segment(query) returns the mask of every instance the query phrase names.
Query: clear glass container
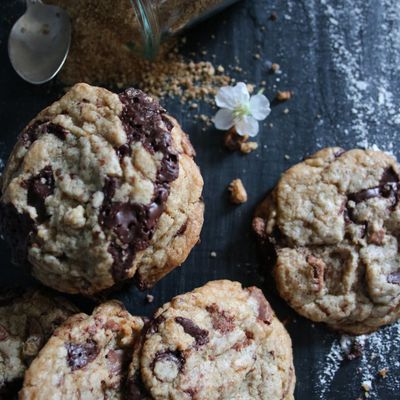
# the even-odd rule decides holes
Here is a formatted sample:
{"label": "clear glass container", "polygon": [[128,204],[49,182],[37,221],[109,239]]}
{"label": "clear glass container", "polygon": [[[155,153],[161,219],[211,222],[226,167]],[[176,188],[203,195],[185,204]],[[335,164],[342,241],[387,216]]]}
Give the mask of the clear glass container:
{"label": "clear glass container", "polygon": [[166,61],[173,54],[176,41],[166,39],[239,0],[42,0],[46,3],[60,6],[69,14],[72,24],[72,37],[71,48],[66,63],[61,72],[61,78],[65,83],[70,84],[82,81],[95,84],[113,84],[121,86],[131,84],[135,84],[143,79],[143,75],[152,70],[154,58],[158,64]]}
{"label": "clear glass container", "polygon": [[137,48],[142,54],[148,58],[154,57],[157,53],[161,43],[164,38],[172,36],[210,16],[220,11],[239,0],[130,0],[140,28],[140,43],[136,43]]}

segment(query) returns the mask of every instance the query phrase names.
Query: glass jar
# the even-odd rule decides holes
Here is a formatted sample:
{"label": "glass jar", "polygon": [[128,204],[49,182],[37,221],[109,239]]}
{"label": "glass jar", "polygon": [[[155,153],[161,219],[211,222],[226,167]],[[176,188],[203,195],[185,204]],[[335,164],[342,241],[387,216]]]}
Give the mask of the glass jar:
{"label": "glass jar", "polygon": [[207,18],[239,0],[130,0],[140,27],[141,35],[141,41],[135,45],[146,57],[151,58],[157,54],[161,41],[165,38],[174,35],[206,18]]}
{"label": "glass jar", "polygon": [[84,38],[90,36],[89,31],[96,31],[99,39],[103,36],[113,36],[121,42],[129,45],[130,49],[148,58],[153,58],[158,52],[162,40],[176,34],[234,3],[239,0],[113,0],[44,0],[45,3],[57,5],[65,9],[72,19],[73,26],[87,24],[87,33],[81,26],[78,30]]}
{"label": "glass jar", "polygon": [[[143,79],[143,75],[152,70],[154,63],[158,64],[166,61],[173,54],[176,43],[172,36],[177,33],[231,4],[238,0],[42,0],[46,3],[60,6],[69,14],[72,24],[72,38],[70,51],[66,62],[60,74],[62,81],[67,84],[72,84],[83,81],[94,84],[108,84],[120,86],[135,84]],[[165,40],[169,37],[173,40]]]}

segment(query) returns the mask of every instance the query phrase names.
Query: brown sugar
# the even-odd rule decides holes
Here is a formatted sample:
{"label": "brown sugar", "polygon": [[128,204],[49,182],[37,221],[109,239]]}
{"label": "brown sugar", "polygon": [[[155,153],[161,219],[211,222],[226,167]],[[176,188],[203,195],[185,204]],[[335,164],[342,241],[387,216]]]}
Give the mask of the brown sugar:
{"label": "brown sugar", "polygon": [[60,74],[60,78],[65,84],[70,85],[79,82],[104,85],[113,85],[121,88],[133,85],[142,89],[155,97],[170,96],[179,96],[183,102],[195,99],[211,99],[220,87],[230,84],[231,78],[224,74],[224,68],[215,69],[210,61],[187,61],[178,51],[178,39],[172,39],[162,44],[160,51],[156,59],[151,61],[140,57],[136,51],[134,44],[140,42],[135,16],[128,0],[114,2],[102,0],[71,1],[67,0],[46,0],[47,3],[56,4],[64,8],[71,17],[73,30],[72,40],[70,52],[66,62]]}

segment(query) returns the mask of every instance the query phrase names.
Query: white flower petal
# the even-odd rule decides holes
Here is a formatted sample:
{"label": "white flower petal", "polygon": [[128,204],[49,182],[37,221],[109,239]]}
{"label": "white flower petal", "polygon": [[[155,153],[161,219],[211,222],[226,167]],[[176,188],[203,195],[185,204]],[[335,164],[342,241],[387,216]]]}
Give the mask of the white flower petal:
{"label": "white flower petal", "polygon": [[266,96],[259,94],[255,95],[250,98],[250,110],[253,117],[257,120],[261,121],[265,119],[270,113],[271,111],[270,107],[270,103]]}
{"label": "white flower petal", "polygon": [[237,119],[235,121],[235,128],[238,134],[242,136],[247,135],[251,137],[253,137],[257,135],[259,131],[259,124],[257,120],[251,116],[244,116],[243,118]]}
{"label": "white flower petal", "polygon": [[234,110],[234,109],[244,105],[248,104],[250,97],[247,88],[245,84],[240,82],[234,87],[229,86],[225,86],[220,89],[217,94],[215,98],[216,104],[218,107],[223,108],[230,110]]}
{"label": "white flower petal", "polygon": [[215,127],[220,130],[227,130],[231,128],[234,124],[234,120],[232,111],[225,109],[220,109],[214,117],[213,120]]}
{"label": "white flower petal", "polygon": [[215,98],[216,104],[218,107],[227,109],[229,110],[233,110],[236,106],[236,102],[234,88],[229,86],[225,86],[225,87],[220,88]]}
{"label": "white flower petal", "polygon": [[242,82],[238,82],[233,88],[235,98],[237,102],[236,107],[249,104],[250,96],[246,84]]}

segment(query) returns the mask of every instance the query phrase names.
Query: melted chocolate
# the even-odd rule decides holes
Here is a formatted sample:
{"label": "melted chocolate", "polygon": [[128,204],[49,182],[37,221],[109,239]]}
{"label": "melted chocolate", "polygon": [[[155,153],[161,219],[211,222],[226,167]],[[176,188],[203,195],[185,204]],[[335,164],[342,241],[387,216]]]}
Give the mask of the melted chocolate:
{"label": "melted chocolate", "polygon": [[271,324],[273,316],[273,312],[270,306],[263,293],[259,288],[255,287],[251,287],[247,289],[250,294],[251,297],[255,299],[258,304],[258,319],[262,321],[267,324]]}
{"label": "melted chocolate", "polygon": [[96,342],[89,340],[83,344],[66,343],[67,355],[67,362],[72,371],[80,369],[84,367],[89,363],[95,360],[99,352]]}
{"label": "melted chocolate", "polygon": [[146,205],[131,203],[112,202],[112,198],[121,183],[116,177],[107,179],[103,191],[105,196],[98,220],[102,226],[112,232],[112,240],[108,250],[113,258],[113,276],[116,281],[120,281],[126,278],[127,270],[131,267],[137,252],[147,248],[152,238],[159,219],[164,210],[169,195],[170,183],[178,177],[179,171],[178,155],[172,147],[172,140],[171,133],[172,125],[165,116],[165,112],[156,101],[153,101],[141,91],[134,89],[129,89],[119,95],[120,99],[124,106],[120,117],[127,136],[127,143],[115,150],[121,159],[131,155],[131,144],[140,141],[145,149],[151,153],[161,152],[163,156],[154,183],[154,193],[151,203]]}
{"label": "melted chocolate", "polygon": [[52,168],[51,166],[47,166],[37,175],[29,179],[26,183],[28,191],[27,197],[28,201],[28,204],[35,208],[37,212],[39,222],[40,222],[46,219],[47,215],[45,204],[45,199],[49,196],[53,194],[55,185]]}
{"label": "melted chocolate", "polygon": [[149,334],[151,335],[157,333],[159,325],[160,325],[165,321],[165,317],[163,315],[159,315],[157,318],[153,319],[147,323],[143,329],[143,333],[144,335]]}
{"label": "melted chocolate", "polygon": [[50,124],[45,125],[45,129],[43,133],[49,133],[54,135],[60,139],[61,140],[65,140],[69,132],[61,126],[53,123],[48,123]]}
{"label": "melted chocolate", "polygon": [[158,362],[166,361],[175,363],[177,366],[179,371],[182,371],[182,369],[185,363],[185,360],[180,350],[173,351],[167,350],[168,351],[160,352],[156,353],[155,357],[151,365],[151,367],[154,371],[155,364]]}
{"label": "melted chocolate", "polygon": [[387,277],[387,281],[388,283],[400,285],[400,271],[399,271],[391,273]]}
{"label": "melted chocolate", "polygon": [[198,326],[191,320],[187,318],[181,317],[177,317],[176,316],[175,321],[182,326],[185,332],[186,333],[194,338],[197,346],[201,346],[207,344],[209,341],[209,333],[206,329],[202,329]]}
{"label": "melted chocolate", "polygon": [[224,334],[228,333],[234,330],[235,326],[235,318],[224,311],[226,310],[220,310],[216,303],[214,303],[206,307],[207,312],[209,312],[211,316],[212,320],[212,324],[213,328]]}
{"label": "melted chocolate", "polygon": [[[398,193],[400,189],[399,177],[392,167],[390,167],[384,171],[378,186],[362,190],[358,192],[349,194],[348,197],[348,201],[352,201],[357,204],[372,198],[378,197],[382,197],[390,200],[391,204],[390,206],[390,210],[393,210],[397,204],[399,199],[399,195]],[[353,222],[357,223],[354,214],[354,210],[347,205],[347,213],[344,214],[345,219],[349,220]]]}
{"label": "melted chocolate", "polygon": [[45,122],[39,120],[37,121],[36,121],[32,124],[26,127],[22,132],[19,139],[25,147],[29,147],[33,142],[37,140],[40,132],[39,131],[40,126],[44,124]]}
{"label": "melted chocolate", "polygon": [[392,197],[396,197],[396,203],[397,201],[397,193],[399,189],[399,178],[395,171],[391,167],[386,170],[382,176],[378,186],[371,188],[365,189],[358,192],[354,193],[348,195],[348,199],[355,202],[356,204],[367,200],[371,198],[378,197],[382,197],[387,198]]}
{"label": "melted chocolate", "polygon": [[59,125],[46,121],[38,120],[33,123],[23,130],[20,136],[20,140],[27,149],[34,142],[42,135],[47,133],[52,134],[56,136],[61,140],[65,140],[68,133],[68,131]]}

